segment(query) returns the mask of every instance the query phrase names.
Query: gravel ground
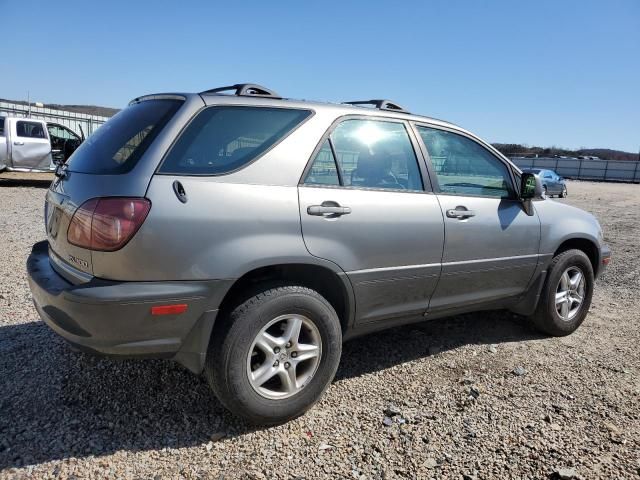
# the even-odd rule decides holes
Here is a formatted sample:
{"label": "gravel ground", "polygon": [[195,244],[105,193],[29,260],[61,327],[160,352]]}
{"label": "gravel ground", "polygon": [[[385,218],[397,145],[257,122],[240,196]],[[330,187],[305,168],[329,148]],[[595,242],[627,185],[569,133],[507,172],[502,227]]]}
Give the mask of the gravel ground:
{"label": "gravel ground", "polygon": [[545,338],[530,329],[525,320],[500,312],[473,314],[401,328],[355,340],[346,345],[337,377],[321,402],[301,418],[276,428],[252,429],[230,416],[210,393],[203,379],[168,361],[113,361],[72,351],[40,321],[32,305],[25,275],[25,260],[33,243],[43,238],[42,211],[45,188],[0,182],[0,243],[4,250],[0,270],[0,478],[9,478],[431,478],[561,478],[638,478],[640,474],[640,363],[638,323],[640,319],[640,219],[640,185],[571,182],[568,202],[591,211],[599,217],[615,259],[597,286],[591,314],[577,333],[565,338]]}

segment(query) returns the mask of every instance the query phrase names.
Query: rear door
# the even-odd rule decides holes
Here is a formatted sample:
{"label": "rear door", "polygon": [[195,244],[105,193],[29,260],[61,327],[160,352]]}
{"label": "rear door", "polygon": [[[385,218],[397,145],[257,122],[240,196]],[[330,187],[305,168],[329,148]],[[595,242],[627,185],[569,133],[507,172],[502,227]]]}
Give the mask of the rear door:
{"label": "rear door", "polygon": [[537,265],[540,237],[540,224],[537,214],[530,216],[526,214],[516,196],[512,172],[508,164],[470,137],[454,132],[427,126],[417,126],[417,131],[429,155],[433,183],[444,214],[445,240],[441,278],[431,301],[430,310],[456,309],[508,299],[524,292]]}
{"label": "rear door", "polygon": [[35,169],[43,170],[52,168],[51,153],[51,146],[44,122],[31,120],[20,120],[10,121],[12,130],[11,134],[12,142],[11,149],[12,165],[14,168]]}
{"label": "rear door", "polygon": [[424,314],[439,277],[443,243],[443,219],[437,199],[430,190],[426,173],[418,164],[415,142],[406,122],[358,117],[347,117],[338,122],[327,137],[322,140],[299,186],[299,201],[304,241],[311,254],[335,263],[346,272],[354,288],[356,299],[356,321],[360,323],[374,322],[387,318]]}

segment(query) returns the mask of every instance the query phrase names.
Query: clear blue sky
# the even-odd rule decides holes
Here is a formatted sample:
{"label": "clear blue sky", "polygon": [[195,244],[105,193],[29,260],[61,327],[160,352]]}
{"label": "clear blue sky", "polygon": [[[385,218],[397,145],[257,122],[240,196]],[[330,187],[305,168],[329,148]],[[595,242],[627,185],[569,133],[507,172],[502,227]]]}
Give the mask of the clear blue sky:
{"label": "clear blue sky", "polygon": [[31,2],[0,0],[1,34],[5,47],[0,62],[0,98],[26,99],[28,89],[34,101],[123,107],[135,95],[163,91],[195,91],[238,82],[258,82],[288,97],[333,101],[390,97],[413,112],[443,118],[466,127],[492,142],[515,142],[547,146],[616,148],[636,152],[640,146],[640,0],[430,1],[283,1],[199,2],[87,1]]}

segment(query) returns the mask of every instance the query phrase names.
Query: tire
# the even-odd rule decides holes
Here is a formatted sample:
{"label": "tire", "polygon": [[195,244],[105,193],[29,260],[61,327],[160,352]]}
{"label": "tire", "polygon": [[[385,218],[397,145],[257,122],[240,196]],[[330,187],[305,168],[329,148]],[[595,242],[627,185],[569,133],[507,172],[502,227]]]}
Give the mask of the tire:
{"label": "tire", "polygon": [[566,198],[568,194],[567,188],[565,184],[562,188],[562,190],[559,196],[561,197],[559,198]]}
{"label": "tire", "polygon": [[[300,416],[319,400],[334,378],[340,360],[342,347],[342,333],[338,316],[328,301],[315,291],[302,286],[278,286],[264,290],[235,307],[229,314],[221,318],[212,335],[205,365],[205,375],[216,396],[228,410],[251,423],[261,425],[279,424]],[[267,354],[264,338],[279,340],[286,337],[289,326],[301,321],[300,334],[290,347],[274,347],[271,343]],[[259,381],[250,378],[257,373],[258,366],[263,368],[270,376],[275,368],[278,372],[265,383],[258,385]],[[319,343],[317,359],[295,360],[293,355],[301,357],[310,346]],[[292,382],[286,373],[302,374],[301,387],[284,381]],[[265,327],[270,337],[261,335]],[[260,335],[262,347],[256,344]]]}
{"label": "tire", "polygon": [[[538,305],[532,319],[534,326],[541,332],[554,336],[565,336],[571,334],[581,325],[588,313],[592,298],[594,285],[594,276],[592,264],[586,254],[582,250],[572,249],[559,254],[552,259]],[[581,294],[582,300],[580,304],[572,303],[576,300],[561,301],[557,306],[556,301],[556,294],[561,294],[564,289],[562,282],[564,273],[568,275],[567,279],[576,279],[575,273],[580,271],[584,280],[583,289],[577,288],[576,294]],[[568,305],[565,318],[561,317],[564,305]],[[578,298],[573,294],[568,294],[566,298]]]}
{"label": "tire", "polygon": [[546,192],[548,192],[547,187],[546,185],[543,185],[543,189],[544,197],[547,198],[551,198],[551,196]]}

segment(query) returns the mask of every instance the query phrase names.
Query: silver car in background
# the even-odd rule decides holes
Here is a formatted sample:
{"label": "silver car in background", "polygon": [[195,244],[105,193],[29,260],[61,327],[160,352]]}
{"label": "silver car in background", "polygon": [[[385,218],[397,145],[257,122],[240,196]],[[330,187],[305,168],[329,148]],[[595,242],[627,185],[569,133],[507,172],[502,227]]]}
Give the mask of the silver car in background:
{"label": "silver car in background", "polygon": [[138,97],[84,142],[58,174],[47,193],[45,211],[47,241],[35,244],[26,266],[37,312],[54,331],[81,349],[106,355],[172,358],[197,374],[203,372],[220,401],[231,411],[256,424],[277,424],[302,414],[318,400],[337,372],[343,340],[388,327],[486,309],[507,309],[529,317],[534,327],[550,335],[566,335],[578,328],[588,313],[596,278],[611,259],[598,222],[590,213],[557,202],[545,201],[537,177],[522,172],[494,148],[466,130],[446,122],[412,114],[387,99],[334,104],[289,100],[257,85],[241,84],[197,93],[168,93]]}
{"label": "silver car in background", "polygon": [[523,168],[522,171],[533,174],[540,179],[544,194],[549,197],[556,195],[561,198],[567,198],[568,193],[566,182],[564,178],[558,175],[555,171],[547,169],[529,168]]}

